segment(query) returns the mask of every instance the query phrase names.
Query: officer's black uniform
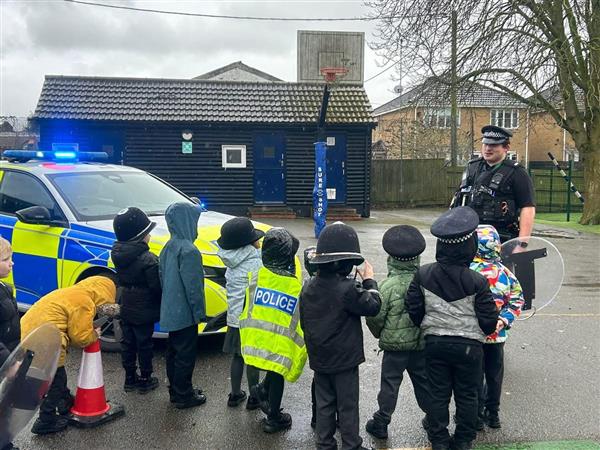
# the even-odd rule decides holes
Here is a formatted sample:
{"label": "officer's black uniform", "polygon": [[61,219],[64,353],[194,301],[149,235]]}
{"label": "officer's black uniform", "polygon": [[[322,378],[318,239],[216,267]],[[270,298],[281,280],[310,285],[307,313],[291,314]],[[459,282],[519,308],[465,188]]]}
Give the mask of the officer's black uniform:
{"label": "officer's black uniform", "polygon": [[[516,162],[505,159],[501,162],[493,166],[489,166],[483,157],[469,161],[464,173],[460,188],[457,192],[452,206],[469,206],[477,212],[481,224],[493,225],[497,230],[503,242],[518,237],[519,233],[519,214],[522,207],[535,206],[533,183],[526,170]],[[509,131],[499,127],[489,125],[482,128],[483,137],[482,144],[503,144],[508,143],[513,134]]]}
{"label": "officer's black uniform", "polygon": [[410,318],[416,326],[420,326],[425,336],[425,358],[431,398],[428,414],[429,426],[427,431],[434,450],[449,450],[451,441],[447,428],[449,421],[448,407],[453,392],[457,409],[457,424],[452,448],[456,450],[469,449],[476,436],[476,425],[478,405],[478,389],[481,381],[483,352],[482,345],[486,336],[496,329],[498,313],[490,291],[487,278],[468,268],[477,250],[477,236],[474,232],[478,223],[477,215],[469,207],[459,207],[447,211],[431,225],[431,233],[438,238],[436,250],[436,263],[425,265],[419,269],[409,287],[405,301]]}

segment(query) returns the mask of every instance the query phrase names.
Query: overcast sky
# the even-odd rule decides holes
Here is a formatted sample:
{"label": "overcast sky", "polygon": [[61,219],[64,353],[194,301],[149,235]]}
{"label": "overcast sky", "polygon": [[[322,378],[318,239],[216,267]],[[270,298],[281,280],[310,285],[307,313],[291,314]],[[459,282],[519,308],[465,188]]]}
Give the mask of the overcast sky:
{"label": "overcast sky", "polygon": [[[0,0],[1,29],[0,56],[0,115],[26,116],[34,111],[46,74],[71,75],[176,78],[191,78],[238,60],[287,81],[296,81],[296,33],[298,29],[321,30],[364,31],[367,42],[373,39],[374,22],[263,22],[178,16],[112,9],[68,3],[61,0],[46,1]],[[368,11],[361,1],[250,1],[128,1],[88,0],[95,2],[164,10],[217,14],[280,17],[316,17],[331,18],[364,16]],[[364,84],[374,108],[396,97],[392,90],[396,83],[391,78],[393,69]],[[366,45],[365,54],[365,80],[383,70],[378,64],[383,62]]]}

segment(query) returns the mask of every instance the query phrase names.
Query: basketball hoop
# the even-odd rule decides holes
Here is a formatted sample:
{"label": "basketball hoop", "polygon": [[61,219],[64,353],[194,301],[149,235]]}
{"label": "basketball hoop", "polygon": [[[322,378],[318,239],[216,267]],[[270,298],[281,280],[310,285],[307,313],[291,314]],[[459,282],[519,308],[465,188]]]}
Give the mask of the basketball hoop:
{"label": "basketball hoop", "polygon": [[320,69],[321,74],[324,76],[326,83],[335,83],[336,79],[344,77],[348,73],[349,69],[345,67],[325,67]]}

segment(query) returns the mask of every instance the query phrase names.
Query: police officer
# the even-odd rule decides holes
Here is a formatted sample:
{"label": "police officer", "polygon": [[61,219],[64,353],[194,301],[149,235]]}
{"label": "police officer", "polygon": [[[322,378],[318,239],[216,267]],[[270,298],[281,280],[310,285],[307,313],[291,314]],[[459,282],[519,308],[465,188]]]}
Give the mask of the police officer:
{"label": "police officer", "polygon": [[[516,162],[506,159],[507,153],[510,149],[510,140],[512,133],[505,129],[491,125],[482,127],[482,156],[469,162],[462,179],[461,185],[454,198],[451,207],[464,206],[469,206],[477,212],[481,224],[493,225],[498,231],[502,242],[518,237],[524,238],[531,236],[535,214],[535,204],[533,184],[525,169]],[[526,238],[520,241],[522,248],[527,246]]]}
{"label": "police officer", "polygon": [[[477,251],[478,240],[475,231],[478,224],[478,218],[474,211],[467,207],[457,207],[442,214],[432,225],[430,231],[437,238],[435,263],[424,265],[416,272],[405,297],[406,308],[413,323],[420,327],[425,337],[425,365],[430,388],[430,402],[427,414],[429,424],[427,431],[433,450],[469,450],[476,435],[478,400],[478,389],[481,381],[483,351],[482,346],[486,336],[496,330],[498,314],[486,277],[468,268]],[[452,440],[448,432],[449,414],[448,407],[453,393],[455,399],[457,423],[455,433]]]}

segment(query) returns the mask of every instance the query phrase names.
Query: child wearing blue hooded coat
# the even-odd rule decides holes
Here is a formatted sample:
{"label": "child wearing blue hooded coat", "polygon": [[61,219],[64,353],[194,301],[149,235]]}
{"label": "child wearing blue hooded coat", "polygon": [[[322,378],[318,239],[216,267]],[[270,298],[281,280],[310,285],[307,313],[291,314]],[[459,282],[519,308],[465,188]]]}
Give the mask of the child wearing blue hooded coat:
{"label": "child wearing blue hooded coat", "polygon": [[191,203],[179,202],[169,206],[164,214],[171,237],[162,250],[159,259],[159,270],[162,287],[162,297],[160,315],[160,327],[169,333],[166,361],[170,399],[178,410],[202,405],[206,402],[206,397],[201,390],[193,388],[192,377],[195,365],[198,324],[206,318],[204,283],[204,273],[201,253],[194,243],[198,236],[198,222],[201,211],[199,206]]}
{"label": "child wearing blue hooded coat", "polygon": [[[248,218],[242,217],[236,217],[226,222],[221,229],[221,235],[217,242],[220,248],[217,253],[227,268],[225,276],[226,280],[227,300],[227,322],[228,330],[224,341],[223,352],[233,355],[230,369],[231,389],[227,404],[231,407],[239,406],[247,397],[246,409],[253,410],[260,407],[260,400],[250,394],[250,398],[241,388],[241,382],[245,365],[241,352],[241,345],[239,327],[239,319],[245,304],[248,285],[248,274],[257,272],[262,265],[259,240],[265,235],[263,231],[256,229]],[[252,386],[258,385],[260,372],[252,366],[246,366],[249,391],[252,392]]]}

